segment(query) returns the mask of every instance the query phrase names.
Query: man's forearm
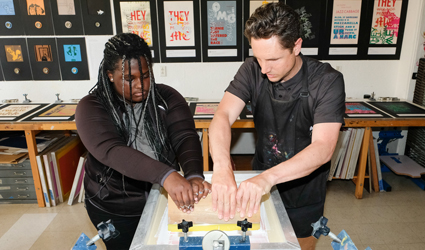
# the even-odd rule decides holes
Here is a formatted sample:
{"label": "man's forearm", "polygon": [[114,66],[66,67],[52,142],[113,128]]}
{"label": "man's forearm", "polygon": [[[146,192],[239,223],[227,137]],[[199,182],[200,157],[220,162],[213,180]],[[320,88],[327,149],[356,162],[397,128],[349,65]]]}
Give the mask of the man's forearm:
{"label": "man's forearm", "polygon": [[209,141],[210,153],[215,166],[226,166],[230,161],[230,154],[231,132],[231,126],[228,120],[225,116],[219,113],[216,113],[214,118],[211,123],[209,129]]}
{"label": "man's forearm", "polygon": [[335,146],[329,145],[329,142],[316,142],[311,144],[303,150],[287,161],[283,162],[268,170],[263,172],[264,175],[266,175],[268,180],[274,185],[282,183],[301,178],[307,176],[317,169],[321,166],[329,161],[332,154]]}

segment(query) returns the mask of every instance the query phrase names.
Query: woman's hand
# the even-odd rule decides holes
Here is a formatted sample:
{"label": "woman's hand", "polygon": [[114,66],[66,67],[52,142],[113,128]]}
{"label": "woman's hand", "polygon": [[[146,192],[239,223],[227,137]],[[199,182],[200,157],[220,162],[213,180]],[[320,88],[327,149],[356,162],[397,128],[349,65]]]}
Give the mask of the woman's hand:
{"label": "woman's hand", "polygon": [[184,212],[190,213],[194,208],[194,199],[193,195],[192,186],[186,179],[177,172],[172,172],[165,180],[163,186],[168,193],[171,198],[179,209]]}
{"label": "woman's hand", "polygon": [[195,204],[198,203],[201,198],[206,198],[208,194],[212,192],[211,188],[211,184],[201,178],[197,177],[190,179],[189,181],[192,187],[195,203]]}

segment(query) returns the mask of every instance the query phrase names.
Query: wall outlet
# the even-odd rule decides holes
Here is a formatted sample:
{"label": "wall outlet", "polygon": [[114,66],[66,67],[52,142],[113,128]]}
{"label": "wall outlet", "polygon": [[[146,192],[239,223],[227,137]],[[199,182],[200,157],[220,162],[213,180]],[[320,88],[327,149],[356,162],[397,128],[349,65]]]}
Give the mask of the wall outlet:
{"label": "wall outlet", "polygon": [[166,70],[166,66],[161,66],[160,69],[160,76],[162,77],[166,77],[167,73]]}

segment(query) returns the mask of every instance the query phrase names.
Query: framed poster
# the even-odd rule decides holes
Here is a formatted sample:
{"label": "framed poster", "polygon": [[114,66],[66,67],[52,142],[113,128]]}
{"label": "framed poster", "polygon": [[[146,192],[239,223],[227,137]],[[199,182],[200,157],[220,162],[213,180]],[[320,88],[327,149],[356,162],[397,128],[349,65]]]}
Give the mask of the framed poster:
{"label": "framed poster", "polygon": [[407,10],[408,0],[385,1],[373,0],[369,1],[370,16],[369,23],[371,24],[369,28],[368,47],[367,54],[369,59],[398,59],[400,56],[405,24]]}
{"label": "framed poster", "polygon": [[1,62],[1,58],[0,61],[0,81],[4,81],[3,70],[2,69]]}
{"label": "framed poster", "polygon": [[53,38],[28,38],[27,41],[30,60],[33,78],[35,80],[61,80],[60,69],[56,45],[56,40]]}
{"label": "framed poster", "polygon": [[171,0],[167,1],[158,1],[158,8],[160,36],[161,62],[201,62],[200,24],[199,11],[199,1],[189,0],[191,1],[182,1]]}
{"label": "framed poster", "polygon": [[207,62],[228,61],[242,61],[242,43],[243,39],[242,32],[242,0],[224,1],[201,1],[201,12],[203,28],[202,29],[202,45],[203,61]]}
{"label": "framed poster", "polygon": [[15,103],[11,104],[6,104],[2,106],[0,106],[0,122],[3,121],[17,121],[39,110],[47,105],[46,103]]}
{"label": "framed poster", "polygon": [[24,31],[20,7],[19,0],[0,0],[0,32],[1,36],[24,35]]}
{"label": "framed poster", "polygon": [[75,112],[77,105],[76,103],[55,103],[51,105],[50,105],[44,109],[35,113],[34,113],[23,120],[24,121],[73,121],[75,117]]}
{"label": "framed poster", "polygon": [[357,101],[359,102],[345,102],[345,108],[346,106],[345,113],[345,118],[385,118],[392,117],[387,114],[370,105],[365,102],[361,101]]}
{"label": "framed poster", "polygon": [[193,115],[193,118],[197,119],[198,118],[207,118],[212,119],[214,115],[217,110],[219,103],[217,102],[191,102],[189,105],[189,107]]}
{"label": "framed poster", "polygon": [[147,43],[151,49],[152,58],[154,62],[160,62],[159,49],[158,29],[156,9],[156,1],[151,0],[149,1],[141,1],[115,0],[114,2],[115,18],[117,33],[132,33],[137,34],[143,38]]}
{"label": "framed poster", "polygon": [[85,38],[79,38],[73,37],[71,38],[56,38],[58,48],[59,58],[62,80],[90,80],[89,74],[87,58]]}
{"label": "framed poster", "polygon": [[113,35],[112,21],[112,17],[111,10],[110,1],[100,0],[81,0],[81,5],[85,35]]}
{"label": "framed poster", "polygon": [[20,0],[21,9],[25,32],[28,35],[54,35],[53,27],[51,9],[50,0]]}
{"label": "framed poster", "polygon": [[24,38],[5,38],[0,40],[0,61],[2,65],[3,72],[5,80],[9,81],[13,81],[32,80],[31,70],[28,55],[26,39]]}
{"label": "framed poster", "polygon": [[424,108],[414,104],[408,102],[402,101],[400,102],[367,102],[371,105],[377,108],[382,110],[387,113],[395,117],[425,117],[425,110]]}
{"label": "framed poster", "polygon": [[277,0],[250,0],[248,1],[243,1],[243,9],[244,21],[242,25],[242,30],[241,32],[243,36],[243,52],[244,50],[243,60],[248,57],[252,57],[253,53],[251,47],[247,38],[243,35],[245,28],[245,23],[254,11],[259,7],[265,4],[273,2],[280,2]]}
{"label": "framed poster", "polygon": [[81,6],[81,2],[78,0],[56,0],[51,2],[53,20],[55,25],[54,24],[55,35],[82,35],[84,34],[83,30],[83,26]]}
{"label": "framed poster", "polygon": [[310,57],[317,58],[319,57],[319,53],[324,53],[323,49],[319,51],[321,39],[324,33],[325,27],[326,15],[324,14],[326,10],[326,0],[286,0],[286,4],[293,8],[300,16],[301,22],[301,29],[303,42],[302,45],[302,54]]}

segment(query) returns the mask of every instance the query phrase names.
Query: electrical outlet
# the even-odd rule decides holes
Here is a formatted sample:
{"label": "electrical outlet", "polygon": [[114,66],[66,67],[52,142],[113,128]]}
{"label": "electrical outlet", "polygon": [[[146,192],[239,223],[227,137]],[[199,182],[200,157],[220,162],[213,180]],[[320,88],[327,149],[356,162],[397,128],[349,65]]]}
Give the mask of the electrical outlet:
{"label": "electrical outlet", "polygon": [[166,70],[166,66],[161,66],[160,69],[160,76],[162,77],[166,77],[167,73]]}

